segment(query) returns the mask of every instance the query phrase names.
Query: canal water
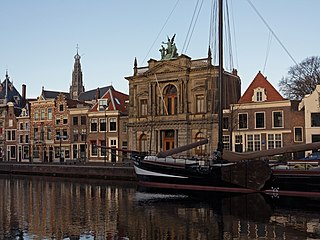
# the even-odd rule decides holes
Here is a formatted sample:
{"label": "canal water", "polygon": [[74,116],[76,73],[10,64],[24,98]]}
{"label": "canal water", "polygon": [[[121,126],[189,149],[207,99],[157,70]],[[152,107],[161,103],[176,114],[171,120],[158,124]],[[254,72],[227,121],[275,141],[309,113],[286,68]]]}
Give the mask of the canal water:
{"label": "canal water", "polygon": [[228,195],[189,193],[182,193],[158,192],[140,188],[133,182],[114,182],[98,180],[75,179],[0,175],[0,187],[1,191],[0,204],[0,239],[74,239],[155,240],[159,239],[168,240],[189,240],[236,239],[320,239],[320,199],[285,198],[277,196],[265,196],[257,194],[241,195]]}

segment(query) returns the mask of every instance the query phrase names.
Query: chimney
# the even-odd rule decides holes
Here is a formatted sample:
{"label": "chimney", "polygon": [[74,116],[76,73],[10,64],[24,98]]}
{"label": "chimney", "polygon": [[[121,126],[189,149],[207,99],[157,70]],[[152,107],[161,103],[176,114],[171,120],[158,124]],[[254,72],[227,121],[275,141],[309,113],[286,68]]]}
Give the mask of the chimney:
{"label": "chimney", "polygon": [[26,98],[26,85],[24,84],[22,84],[22,97],[24,101]]}
{"label": "chimney", "polygon": [[96,100],[100,99],[100,91],[99,86],[96,90]]}

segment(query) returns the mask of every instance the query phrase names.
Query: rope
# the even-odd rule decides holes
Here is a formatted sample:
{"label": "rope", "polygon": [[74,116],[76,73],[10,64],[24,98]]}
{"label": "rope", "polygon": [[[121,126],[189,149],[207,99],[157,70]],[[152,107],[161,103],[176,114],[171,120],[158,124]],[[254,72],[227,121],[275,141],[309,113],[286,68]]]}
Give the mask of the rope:
{"label": "rope", "polygon": [[144,59],[143,58],[143,63],[144,63],[146,59],[149,55],[153,47],[157,41],[164,28],[168,22],[170,18],[177,6],[180,0],[177,0],[175,5],[174,6],[172,10],[168,16],[164,24],[158,34],[151,46]]}

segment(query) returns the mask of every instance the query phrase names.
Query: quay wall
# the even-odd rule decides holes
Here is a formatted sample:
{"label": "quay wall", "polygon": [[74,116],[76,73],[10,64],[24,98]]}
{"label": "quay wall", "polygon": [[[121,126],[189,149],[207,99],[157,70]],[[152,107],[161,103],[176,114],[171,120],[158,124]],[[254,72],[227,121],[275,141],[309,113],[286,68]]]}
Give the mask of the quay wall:
{"label": "quay wall", "polygon": [[5,174],[31,175],[63,177],[86,178],[104,179],[113,180],[121,180],[136,181],[137,179],[132,165],[126,166],[118,164],[100,165],[76,165],[54,164],[48,164],[24,163],[20,163],[0,162],[0,173]]}

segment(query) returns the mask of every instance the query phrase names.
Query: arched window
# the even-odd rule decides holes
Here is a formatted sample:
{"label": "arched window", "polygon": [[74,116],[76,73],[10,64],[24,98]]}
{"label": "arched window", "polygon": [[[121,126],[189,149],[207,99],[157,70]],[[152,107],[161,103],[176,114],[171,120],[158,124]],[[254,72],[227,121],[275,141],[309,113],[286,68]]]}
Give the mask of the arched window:
{"label": "arched window", "polygon": [[166,107],[165,112],[165,114],[169,115],[173,115],[177,114],[177,90],[175,86],[171,84],[167,86],[164,91],[164,98]]}
{"label": "arched window", "polygon": [[142,134],[140,137],[139,142],[139,151],[142,152],[147,152],[147,138],[146,134]]}
{"label": "arched window", "polygon": [[[206,146],[205,144],[203,145],[198,146],[195,150],[196,154],[202,156],[200,155],[205,155],[206,153]],[[205,139],[205,135],[201,132],[199,132],[196,134],[195,141],[197,142],[202,140]]]}

